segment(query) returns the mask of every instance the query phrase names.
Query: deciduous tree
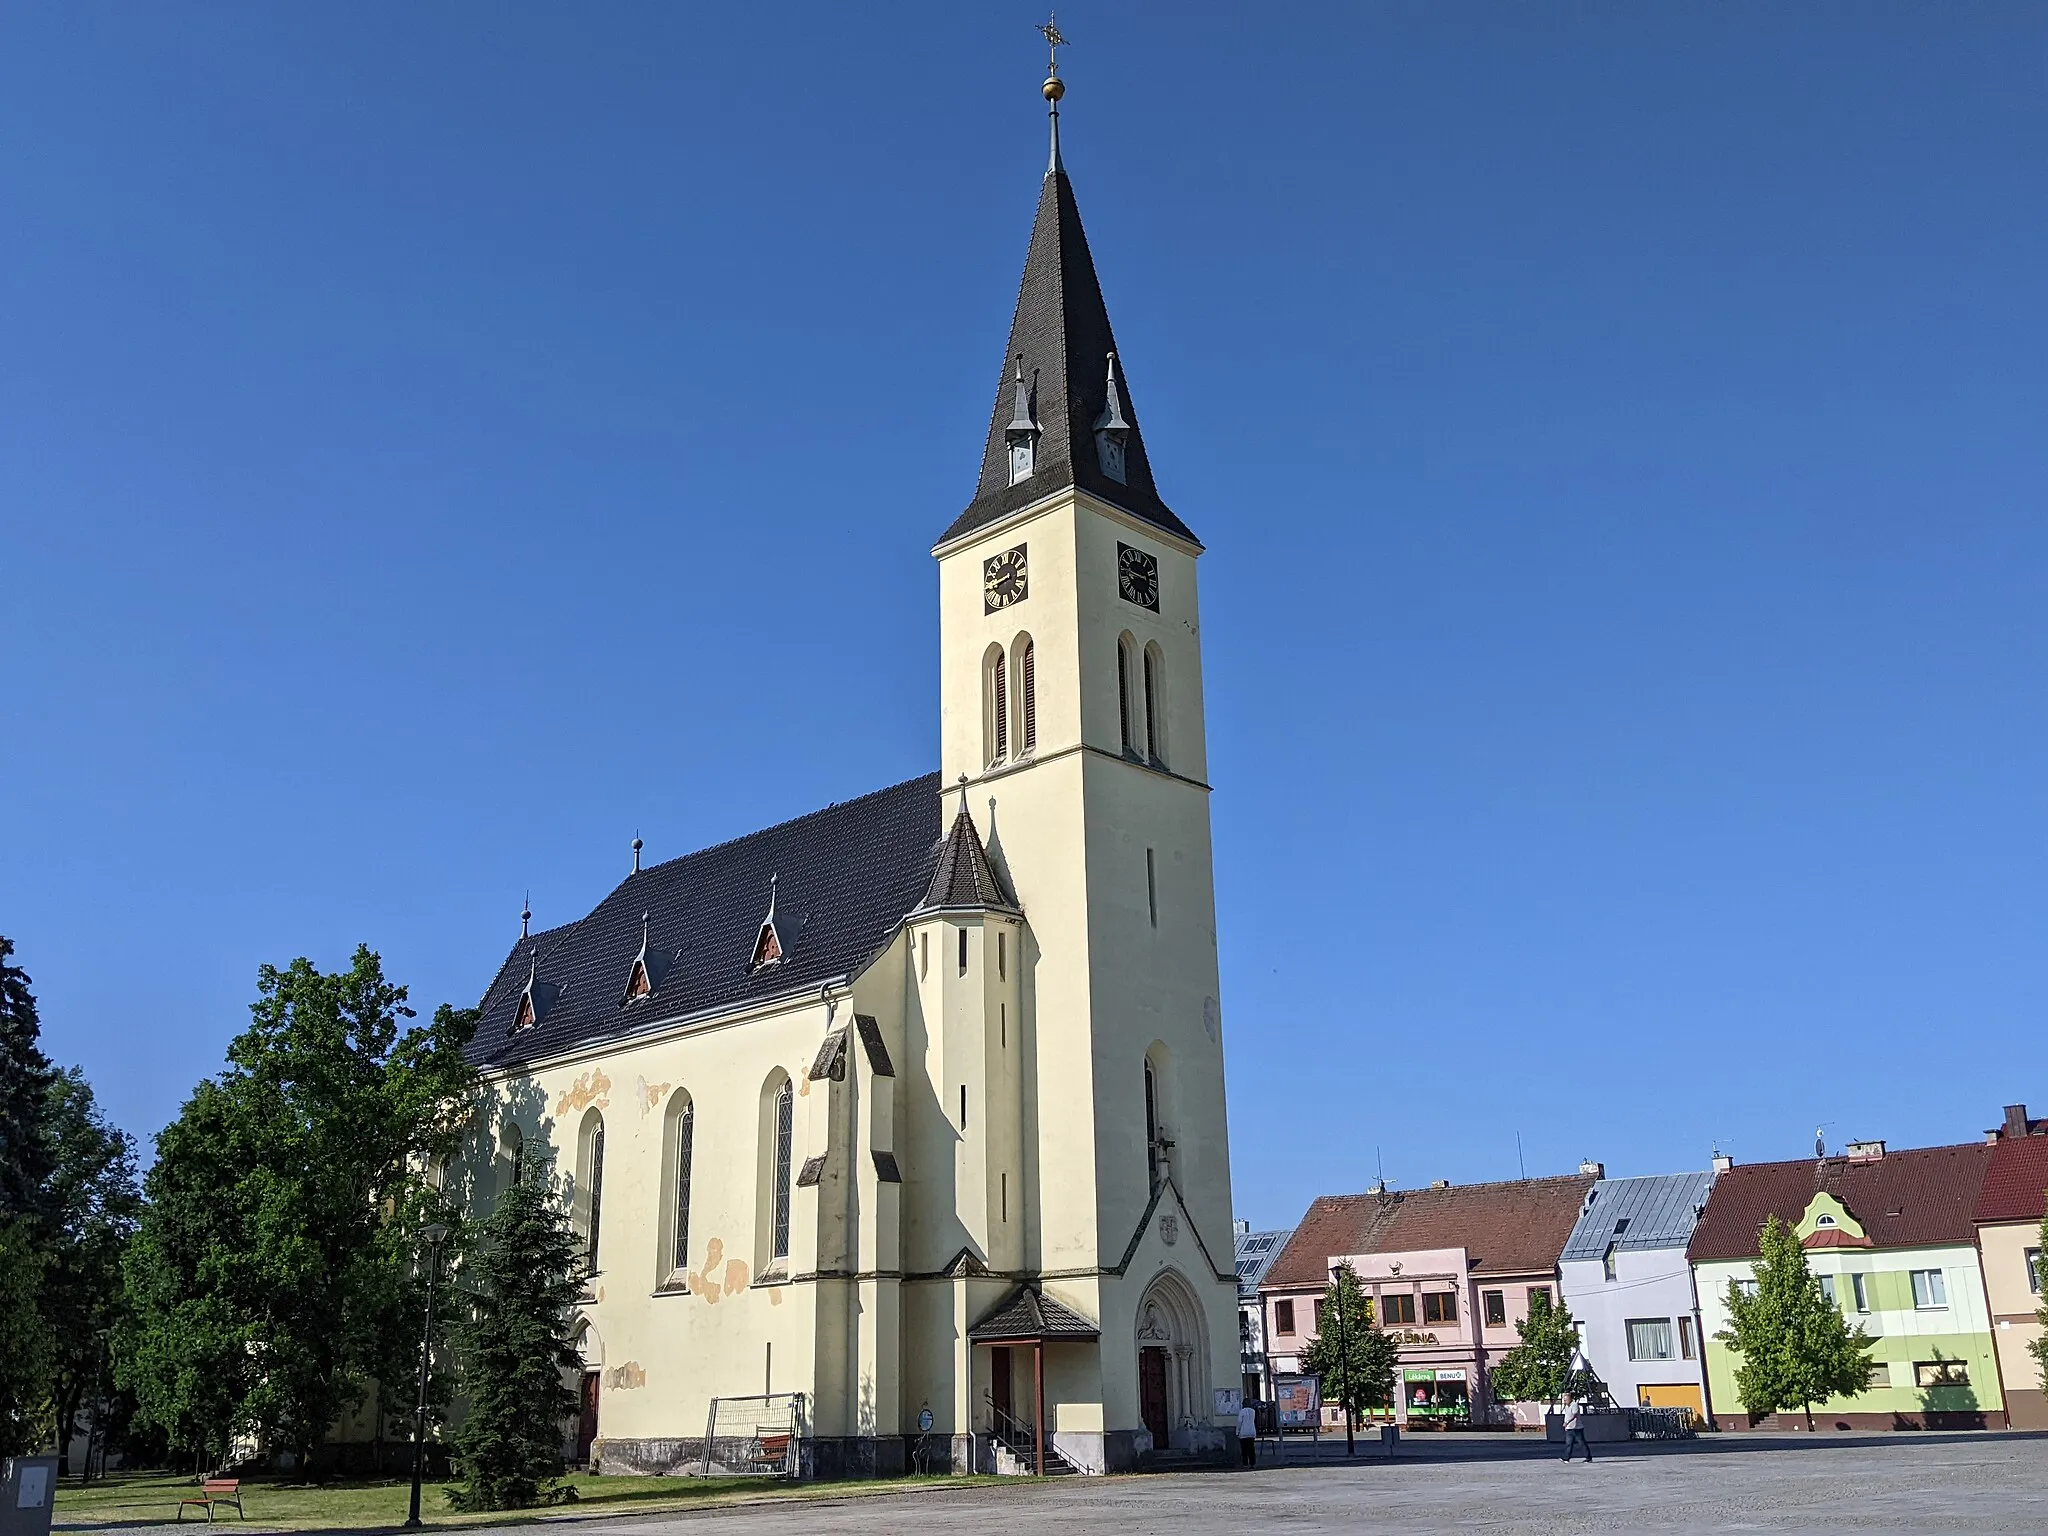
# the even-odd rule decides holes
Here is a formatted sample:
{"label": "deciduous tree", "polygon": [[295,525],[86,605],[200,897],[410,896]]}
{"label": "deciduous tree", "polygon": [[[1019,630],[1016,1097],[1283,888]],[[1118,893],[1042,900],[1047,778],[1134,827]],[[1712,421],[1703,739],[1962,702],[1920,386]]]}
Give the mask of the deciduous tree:
{"label": "deciduous tree", "polygon": [[1716,1336],[1742,1357],[1735,1373],[1737,1393],[1747,1411],[1758,1416],[1796,1407],[1803,1411],[1809,1431],[1813,1427],[1812,1406],[1835,1396],[1855,1396],[1869,1385],[1871,1340],[1858,1325],[1852,1329],[1841,1310],[1824,1296],[1808,1266],[1798,1237],[1785,1222],[1773,1215],[1759,1232],[1759,1257],[1752,1266],[1753,1292],[1731,1280],[1728,1295],[1730,1326]]}
{"label": "deciduous tree", "polygon": [[1340,1405],[1347,1415],[1347,1428],[1354,1427],[1359,1413],[1392,1406],[1398,1346],[1379,1326],[1370,1300],[1349,1263],[1337,1266],[1321,1304],[1317,1336],[1301,1355],[1301,1369],[1318,1377],[1322,1400]]}
{"label": "deciduous tree", "polygon": [[1597,1384],[1588,1370],[1573,1371],[1579,1347],[1579,1332],[1567,1305],[1551,1302],[1548,1291],[1538,1290],[1530,1294],[1528,1315],[1517,1323],[1518,1344],[1507,1352],[1491,1372],[1490,1389],[1496,1402],[1556,1403],[1569,1395],[1588,1395]]}
{"label": "deciduous tree", "polygon": [[261,971],[251,1026],[230,1044],[226,1071],[201,1085],[157,1142],[158,1157],[144,1184],[148,1202],[126,1267],[134,1319],[118,1349],[121,1380],[135,1392],[140,1414],[183,1445],[223,1452],[235,1433],[252,1432],[269,1448],[305,1456],[389,1363],[413,1329],[410,1225],[437,1205],[425,1171],[453,1150],[460,1132],[455,1110],[472,1101],[473,1074],[462,1056],[474,1013],[442,1008],[429,1026],[407,1027],[406,991],[385,978],[378,955],[359,947],[346,971],[322,973],[306,959]]}

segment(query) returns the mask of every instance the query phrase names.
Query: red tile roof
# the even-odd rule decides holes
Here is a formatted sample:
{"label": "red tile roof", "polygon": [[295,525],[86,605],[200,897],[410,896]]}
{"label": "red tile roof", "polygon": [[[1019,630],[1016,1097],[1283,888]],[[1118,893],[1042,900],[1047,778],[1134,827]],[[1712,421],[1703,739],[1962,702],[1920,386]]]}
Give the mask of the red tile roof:
{"label": "red tile roof", "polygon": [[2048,1203],[2048,1135],[2031,1134],[2023,1138],[2001,1140],[1990,1148],[1990,1166],[1974,1210],[1974,1219],[1981,1223],[2041,1220]]}
{"label": "red tile roof", "polygon": [[1466,1248],[1475,1276],[1553,1272],[1596,1176],[1588,1174],[1453,1187],[1321,1198],[1312,1204],[1288,1245],[1266,1274],[1261,1290],[1320,1287],[1326,1283],[1330,1259],[1341,1255],[1402,1253],[1429,1249]]}
{"label": "red tile roof", "polygon": [[1717,1179],[1687,1252],[1693,1262],[1750,1258],[1758,1254],[1758,1232],[1771,1215],[1796,1224],[1818,1191],[1833,1193],[1864,1229],[1877,1249],[1974,1242],[1973,1214],[1993,1149],[1982,1142],[1952,1146],[1894,1151],[1866,1162],[1837,1157],[1735,1166]]}

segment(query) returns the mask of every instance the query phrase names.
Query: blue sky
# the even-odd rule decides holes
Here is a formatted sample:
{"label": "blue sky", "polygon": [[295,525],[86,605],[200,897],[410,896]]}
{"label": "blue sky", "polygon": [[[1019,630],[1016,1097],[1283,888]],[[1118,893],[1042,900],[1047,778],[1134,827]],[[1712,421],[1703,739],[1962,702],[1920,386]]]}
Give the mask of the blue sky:
{"label": "blue sky", "polygon": [[[1973,1138],[2010,1098],[2048,1104],[2043,864],[2048,743],[2048,12],[2034,4],[1075,4],[1065,145],[1163,492],[1204,539],[1204,631],[1237,1209],[1262,1225],[1368,1180],[1513,1177],[1600,1157],[1621,1173],[1801,1154],[1816,1126],[1908,1144]],[[636,829],[658,859],[930,769],[937,757],[934,538],[970,495],[1044,152],[1035,10],[926,6],[15,6],[0,60],[0,743],[0,924],[37,980],[51,1053],[84,1064],[123,1124],[152,1133],[243,1024],[257,964],[373,944],[423,1005],[474,998],[507,948],[526,889],[542,925],[580,914],[624,872]]]}

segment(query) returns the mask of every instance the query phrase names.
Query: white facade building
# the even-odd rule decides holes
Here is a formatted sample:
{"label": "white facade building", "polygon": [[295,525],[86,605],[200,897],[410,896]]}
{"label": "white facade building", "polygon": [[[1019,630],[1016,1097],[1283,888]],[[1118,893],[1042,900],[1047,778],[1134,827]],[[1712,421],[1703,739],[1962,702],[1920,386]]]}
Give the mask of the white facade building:
{"label": "white facade building", "polygon": [[1705,1382],[1703,1332],[1686,1249],[1715,1179],[1713,1171],[1601,1180],[1587,1193],[1582,1211],[1560,1258],[1562,1297],[1580,1326],[1586,1360],[1621,1406],[1688,1407],[1703,1421],[1711,1417]]}

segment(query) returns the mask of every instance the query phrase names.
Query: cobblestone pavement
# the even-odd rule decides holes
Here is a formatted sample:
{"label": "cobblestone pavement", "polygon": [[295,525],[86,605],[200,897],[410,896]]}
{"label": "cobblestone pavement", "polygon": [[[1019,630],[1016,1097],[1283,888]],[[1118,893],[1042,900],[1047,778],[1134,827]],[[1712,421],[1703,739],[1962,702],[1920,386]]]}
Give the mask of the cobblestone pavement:
{"label": "cobblestone pavement", "polygon": [[1009,1532],[1113,1532],[1115,1536],[1236,1536],[1269,1528],[1289,1536],[1321,1532],[1600,1533],[1840,1532],[1845,1533],[2048,1532],[2048,1435],[1988,1432],[1976,1434],[1727,1435],[1683,1443],[1602,1447],[1595,1463],[1562,1465],[1537,1442],[1481,1443],[1435,1449],[1410,1441],[1392,1463],[1362,1449],[1357,1463],[1327,1462],[1241,1472],[1082,1479],[631,1518],[574,1522],[575,1536],[747,1536],[773,1532],[916,1533],[920,1536],[988,1536],[993,1527]]}

